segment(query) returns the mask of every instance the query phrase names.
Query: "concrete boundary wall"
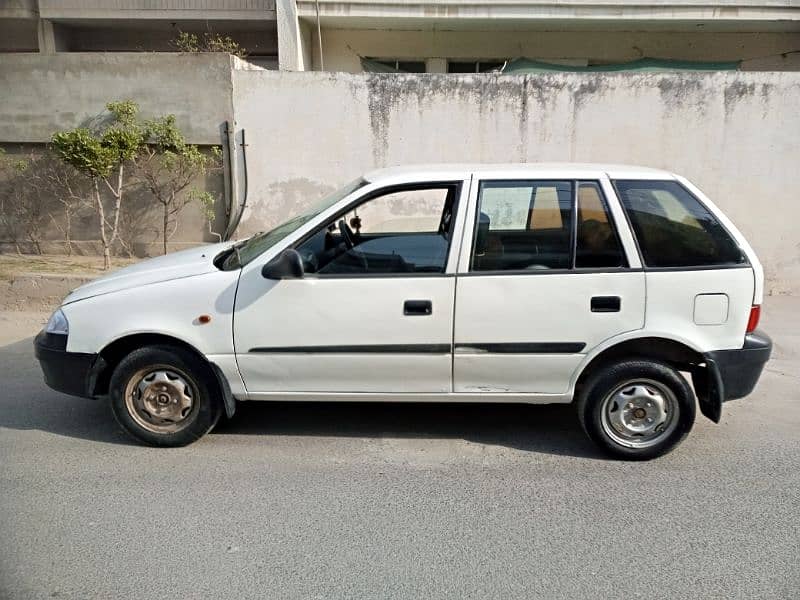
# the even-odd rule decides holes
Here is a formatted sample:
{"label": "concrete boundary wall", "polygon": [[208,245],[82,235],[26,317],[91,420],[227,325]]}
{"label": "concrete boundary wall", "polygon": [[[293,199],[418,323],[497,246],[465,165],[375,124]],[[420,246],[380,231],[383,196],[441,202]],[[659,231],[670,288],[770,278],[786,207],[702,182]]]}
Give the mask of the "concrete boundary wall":
{"label": "concrete boundary wall", "polygon": [[[232,86],[232,69],[241,62],[233,56],[219,54],[149,53],[66,53],[52,55],[30,54],[0,54],[0,148],[8,151],[10,155],[40,152],[56,130],[89,125],[103,112],[106,103],[113,100],[132,99],[138,103],[144,119],[173,113],[189,142],[201,145],[219,145],[224,143],[223,129],[226,121],[233,121]],[[147,194],[140,189],[129,191],[125,204],[130,223],[132,245],[138,255],[152,255],[161,253],[159,233],[161,213]],[[194,203],[182,211],[177,229],[170,240],[169,248],[173,250],[217,239],[210,231],[204,215],[198,204]],[[85,210],[73,224],[74,249],[78,253],[96,253],[99,247],[94,214]],[[210,192],[218,198],[215,231],[224,228],[226,199],[222,176],[208,175],[195,183],[197,187]],[[46,252],[63,252],[62,233],[54,227],[45,233],[42,248]],[[13,251],[16,246],[0,230],[0,250]],[[33,245],[23,242],[20,246],[26,251],[32,251]]]}
{"label": "concrete boundary wall", "polygon": [[[795,226],[800,214],[795,195],[800,185],[800,72],[775,72],[555,74],[520,76],[472,75],[392,75],[264,71],[223,54],[34,54],[0,55],[0,144],[45,143],[56,129],[75,127],[99,115],[108,100],[130,98],[139,103],[144,117],[173,113],[193,144],[221,144],[224,121],[235,121],[233,196],[240,202],[245,186],[240,132],[246,131],[248,205],[237,236],[274,226],[335,187],[374,167],[410,163],[564,161],[620,162],[664,168],[686,175],[714,199],[747,235],[764,262],[769,292],[800,292],[800,237]],[[191,217],[186,227],[197,226],[196,236],[184,227],[179,242],[201,241],[209,234]]]}
{"label": "concrete boundary wall", "polygon": [[85,125],[102,112],[107,102],[119,99],[133,99],[138,103],[144,118],[173,113],[190,142],[198,144],[220,144],[222,123],[233,118],[231,68],[237,59],[220,54],[141,53],[61,53],[53,55],[31,54],[0,54],[0,143],[47,143],[54,131]]}
{"label": "concrete boundary wall", "polygon": [[307,203],[369,169],[388,165],[435,162],[521,162],[554,161],[615,162],[664,168],[687,176],[721,206],[750,240],[765,265],[769,293],[800,293],[800,205],[795,197],[800,184],[800,73],[774,72],[559,74],[521,76],[463,75],[352,75],[340,73],[297,73],[236,70],[233,97],[237,127],[246,129],[248,146],[249,198],[239,235],[270,227],[301,209]]}

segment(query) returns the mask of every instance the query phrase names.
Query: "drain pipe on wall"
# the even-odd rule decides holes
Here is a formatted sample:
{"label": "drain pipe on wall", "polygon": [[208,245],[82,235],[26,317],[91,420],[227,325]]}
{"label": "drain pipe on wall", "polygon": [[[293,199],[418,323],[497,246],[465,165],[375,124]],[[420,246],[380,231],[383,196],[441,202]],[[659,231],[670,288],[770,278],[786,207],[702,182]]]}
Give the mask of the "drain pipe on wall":
{"label": "drain pipe on wall", "polygon": [[232,191],[231,214],[228,224],[223,237],[225,241],[229,240],[235,232],[240,222],[247,204],[248,194],[248,177],[245,130],[241,129],[241,151],[243,170],[243,185],[244,189],[241,203],[238,207],[237,211],[233,213],[234,198],[238,198],[238,189],[236,173],[235,148],[235,131],[231,132],[226,127],[226,132],[230,141],[229,150],[233,148],[234,152],[230,153],[231,159],[229,161],[231,172]]}
{"label": "drain pipe on wall", "polygon": [[224,198],[224,222],[218,234],[220,241],[225,241],[231,218],[234,200],[233,190],[232,155],[230,133],[231,135],[230,121],[225,121],[221,132],[223,140],[222,151],[222,163]]}

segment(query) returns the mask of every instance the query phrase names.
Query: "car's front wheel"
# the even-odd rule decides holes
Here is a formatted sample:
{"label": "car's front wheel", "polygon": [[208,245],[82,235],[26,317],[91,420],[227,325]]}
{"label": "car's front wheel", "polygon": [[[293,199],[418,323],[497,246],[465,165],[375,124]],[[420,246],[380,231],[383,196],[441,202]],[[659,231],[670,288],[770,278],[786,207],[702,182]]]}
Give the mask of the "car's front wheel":
{"label": "car's front wheel", "polygon": [[181,348],[168,346],[151,346],[135,350],[122,359],[112,375],[109,388],[112,410],[118,422],[126,432],[139,441],[152,446],[183,446],[194,442],[212,429],[219,419],[222,411],[212,374],[202,360],[190,352]]}
{"label": "car's front wheel", "polygon": [[694,395],[687,381],[673,368],[662,363],[645,360],[629,360],[602,368],[588,379],[577,401],[578,417],[585,431],[594,442],[612,455],[633,460],[646,460],[665,454],[678,445],[690,431],[695,419],[696,408]]}

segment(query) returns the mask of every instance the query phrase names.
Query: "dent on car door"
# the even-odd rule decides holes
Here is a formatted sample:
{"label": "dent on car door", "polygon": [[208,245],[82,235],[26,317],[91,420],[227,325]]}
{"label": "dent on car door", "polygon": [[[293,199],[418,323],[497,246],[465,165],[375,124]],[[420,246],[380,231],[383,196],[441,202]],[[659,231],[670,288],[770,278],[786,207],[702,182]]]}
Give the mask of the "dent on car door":
{"label": "dent on car door", "polygon": [[456,209],[461,188],[460,181],[388,188],[372,194],[327,221],[294,245],[303,260],[306,275],[300,279],[270,282],[253,273],[243,273],[241,286],[258,289],[249,305],[237,305],[235,328],[239,364],[249,393],[254,396],[285,392],[310,393],[443,393],[451,391],[451,359],[453,300],[456,280],[446,272]]}
{"label": "dent on car door", "polygon": [[466,269],[458,276],[455,323],[454,387],[456,392],[496,392],[558,394],[566,393],[572,374],[590,350],[607,338],[642,327],[644,316],[644,274],[638,269],[630,269],[601,185],[596,181],[561,180],[482,180],[471,202],[474,226]]}

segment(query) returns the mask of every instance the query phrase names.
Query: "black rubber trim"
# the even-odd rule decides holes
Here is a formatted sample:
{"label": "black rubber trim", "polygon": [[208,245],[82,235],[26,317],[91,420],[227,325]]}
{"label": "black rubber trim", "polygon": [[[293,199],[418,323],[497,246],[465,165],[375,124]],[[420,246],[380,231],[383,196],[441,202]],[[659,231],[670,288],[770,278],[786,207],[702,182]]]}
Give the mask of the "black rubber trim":
{"label": "black rubber trim", "polygon": [[644,272],[642,268],[617,267],[613,268],[579,268],[572,269],[537,269],[525,270],[527,269],[474,271],[456,273],[457,277],[509,276],[533,276],[562,275],[566,274],[575,275],[629,273]]}
{"label": "black rubber trim", "polygon": [[418,278],[449,278],[456,277],[457,273],[433,272],[403,272],[399,273],[343,273],[339,274],[331,273],[308,273],[304,274],[303,279],[368,279],[392,279],[403,278],[407,279]]}
{"label": "black rubber trim", "polygon": [[349,345],[270,347],[259,347],[251,348],[248,352],[257,353],[289,354],[296,353],[322,353],[327,354],[344,353],[358,353],[403,354],[447,354],[451,352],[451,344],[386,344],[384,345]]}
{"label": "black rubber trim", "polygon": [[102,357],[104,356],[98,354],[92,364],[87,375],[87,394],[92,397],[96,398],[106,395],[102,393],[98,394],[98,382],[108,367],[108,362]]}
{"label": "black rubber trim", "polygon": [[706,366],[693,366],[690,371],[692,376],[692,381],[700,408],[701,413],[713,422],[718,424],[721,419],[723,399],[723,386],[716,363],[706,355],[705,360]]}
{"label": "black rubber trim", "polygon": [[226,377],[219,367],[219,366],[214,363],[209,363],[216,377],[220,387],[226,415],[229,419],[234,416],[236,408],[236,402],[232,394],[229,383]]}
{"label": "black rubber trim", "polygon": [[673,267],[645,267],[644,271],[653,273],[662,272],[673,272],[696,271],[718,270],[737,269],[752,269],[752,265],[741,263],[723,263],[716,265],[681,266]]}
{"label": "black rubber trim", "polygon": [[[422,354],[445,354],[451,352],[451,346],[447,344],[391,344],[387,345],[357,345],[321,346],[263,347],[255,347],[248,351],[252,353],[290,354],[299,353],[321,353],[325,354],[342,353],[378,353],[401,354],[405,353]],[[577,353],[585,348],[586,343],[558,342],[540,342],[536,343],[457,343],[454,348],[475,349],[481,352],[503,354]]]}
{"label": "black rubber trim", "polygon": [[488,353],[509,354],[534,354],[545,353],[549,354],[568,353],[578,353],[585,348],[586,344],[581,342],[538,342],[534,343],[457,343],[454,348],[474,349]]}

